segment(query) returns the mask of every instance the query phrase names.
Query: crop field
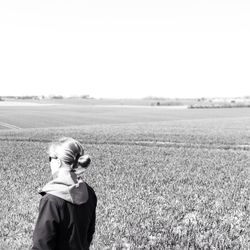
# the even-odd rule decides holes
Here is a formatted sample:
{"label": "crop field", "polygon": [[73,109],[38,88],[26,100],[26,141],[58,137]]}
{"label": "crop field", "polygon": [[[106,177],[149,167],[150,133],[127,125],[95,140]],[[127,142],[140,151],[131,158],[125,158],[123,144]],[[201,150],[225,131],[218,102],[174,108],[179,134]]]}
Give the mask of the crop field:
{"label": "crop field", "polygon": [[30,106],[0,106],[0,129],[9,128],[8,125],[20,128],[36,128],[77,126],[86,125],[109,124],[152,122],[161,121],[174,121],[179,120],[202,119],[212,118],[214,119],[222,117],[229,118],[248,117],[250,114],[250,109],[248,108],[216,109],[201,110],[197,109],[173,109],[166,107],[135,106],[109,105],[82,105],[73,103],[45,103],[44,105]]}
{"label": "crop field", "polygon": [[0,107],[0,122],[11,124],[22,129],[5,128],[0,130],[0,197],[1,201],[0,220],[0,250],[30,249],[31,239],[38,212],[39,197],[38,190],[50,179],[50,172],[47,153],[48,143],[61,136],[71,136],[81,141],[92,158],[91,165],[84,175],[84,179],[95,189],[98,198],[96,230],[91,249],[238,249],[250,249],[250,109],[210,110],[174,110],[142,108],[127,109],[106,107],[100,108],[75,107],[65,106],[57,106],[53,108],[22,107],[24,108]]}

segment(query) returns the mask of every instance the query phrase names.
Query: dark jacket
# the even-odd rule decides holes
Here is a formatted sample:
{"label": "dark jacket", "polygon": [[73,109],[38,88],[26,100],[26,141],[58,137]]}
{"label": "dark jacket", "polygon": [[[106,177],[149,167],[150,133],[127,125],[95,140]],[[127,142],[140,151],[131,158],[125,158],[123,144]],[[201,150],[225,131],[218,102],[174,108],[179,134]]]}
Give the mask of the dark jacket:
{"label": "dark jacket", "polygon": [[[79,203],[75,204],[60,197],[56,193],[51,195],[51,192],[40,192],[43,196],[40,201],[39,210],[39,214],[33,235],[33,245],[32,250],[88,250],[95,230],[95,222],[97,198],[94,191],[88,184],[84,183],[84,186],[86,190],[85,199],[84,203]],[[55,182],[46,189],[48,190],[59,184]],[[76,191],[73,192],[77,195]],[[77,188],[79,188],[78,184]]]}

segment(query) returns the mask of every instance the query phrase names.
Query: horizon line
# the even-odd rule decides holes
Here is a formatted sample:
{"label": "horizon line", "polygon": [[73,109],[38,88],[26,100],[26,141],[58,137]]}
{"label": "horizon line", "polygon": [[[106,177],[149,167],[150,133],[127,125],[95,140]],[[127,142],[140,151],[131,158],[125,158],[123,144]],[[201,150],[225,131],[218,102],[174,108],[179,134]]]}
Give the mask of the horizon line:
{"label": "horizon line", "polygon": [[54,99],[61,99],[75,98],[86,99],[107,99],[124,100],[128,99],[141,100],[145,100],[149,99],[153,100],[172,99],[219,99],[225,99],[236,98],[250,99],[250,95],[234,96],[211,96],[185,97],[171,97],[155,96],[135,97],[94,97],[87,94],[81,95],[63,95],[57,94],[59,95],[51,94],[47,95],[41,94],[37,95],[0,95],[0,98],[36,98],[47,99],[45,98]]}

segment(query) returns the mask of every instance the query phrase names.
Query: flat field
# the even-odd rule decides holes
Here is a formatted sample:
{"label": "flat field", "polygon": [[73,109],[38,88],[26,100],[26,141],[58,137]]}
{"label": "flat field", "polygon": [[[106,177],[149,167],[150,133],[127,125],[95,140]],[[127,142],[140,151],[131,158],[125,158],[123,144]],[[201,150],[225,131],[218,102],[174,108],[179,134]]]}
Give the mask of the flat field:
{"label": "flat field", "polygon": [[95,188],[98,198],[96,231],[92,249],[246,249],[250,249],[250,189],[249,185],[250,139],[250,109],[188,110],[174,110],[150,108],[80,107],[65,105],[67,106],[36,107],[0,108],[0,122],[15,125],[23,129],[1,129],[0,134],[0,197],[1,201],[0,220],[0,250],[29,249],[40,198],[37,192],[50,178],[48,159],[46,151],[49,141],[62,136],[71,136],[81,141],[85,146],[86,152],[92,156],[92,163],[84,176],[87,182]]}
{"label": "flat field", "polygon": [[8,128],[8,125],[23,128],[35,128],[60,127],[105,124],[111,124],[130,123],[164,121],[189,120],[195,119],[220,118],[227,118],[250,117],[250,108],[242,108],[214,109],[208,109],[204,110],[196,109],[189,109],[180,106],[175,108],[171,107],[141,106],[136,105],[132,106],[126,105],[103,105],[96,102],[90,106],[80,102],[70,102],[66,100],[65,101],[43,102],[33,103],[35,102],[27,103],[19,102],[23,104],[16,107],[16,104],[12,105],[11,102],[0,102],[0,129]]}

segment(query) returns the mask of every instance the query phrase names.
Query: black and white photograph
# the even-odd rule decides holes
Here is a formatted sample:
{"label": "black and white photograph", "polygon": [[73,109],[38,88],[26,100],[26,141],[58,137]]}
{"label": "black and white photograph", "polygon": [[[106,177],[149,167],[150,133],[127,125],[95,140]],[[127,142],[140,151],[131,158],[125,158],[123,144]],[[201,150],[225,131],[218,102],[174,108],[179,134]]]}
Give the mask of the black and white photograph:
{"label": "black and white photograph", "polygon": [[250,1],[244,0],[125,0],[88,1],[50,0],[1,0],[0,5],[0,250],[215,250],[250,250]]}

